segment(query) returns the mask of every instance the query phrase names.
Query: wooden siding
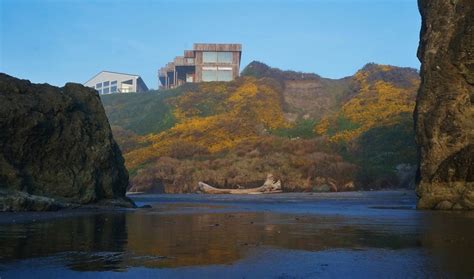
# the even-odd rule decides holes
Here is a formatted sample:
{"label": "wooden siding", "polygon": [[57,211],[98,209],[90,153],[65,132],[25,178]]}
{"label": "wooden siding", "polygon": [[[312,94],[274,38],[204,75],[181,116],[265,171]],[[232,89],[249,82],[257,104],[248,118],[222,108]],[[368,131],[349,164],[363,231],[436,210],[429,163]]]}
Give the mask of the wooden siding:
{"label": "wooden siding", "polygon": [[184,57],[187,58],[194,58],[194,51],[192,50],[185,50],[184,53]]}
{"label": "wooden siding", "polygon": [[[240,73],[240,68],[242,45],[240,44],[213,44],[195,43],[193,46],[193,50],[185,50],[184,55],[175,57],[173,61],[169,63],[158,71],[158,76],[161,81],[165,80],[164,88],[168,88],[183,84],[186,80],[186,78],[180,74],[175,76],[178,67],[187,66],[185,67],[195,66],[193,75],[194,82],[202,82],[202,66],[222,66],[231,67],[233,79],[237,78]],[[228,52],[232,52],[232,63],[203,63],[203,51]],[[185,71],[187,75],[190,71]]]}
{"label": "wooden siding", "polygon": [[199,43],[195,43],[192,48],[196,51],[230,51],[234,52],[234,51],[238,52],[242,51],[242,47],[241,44],[209,44]]}

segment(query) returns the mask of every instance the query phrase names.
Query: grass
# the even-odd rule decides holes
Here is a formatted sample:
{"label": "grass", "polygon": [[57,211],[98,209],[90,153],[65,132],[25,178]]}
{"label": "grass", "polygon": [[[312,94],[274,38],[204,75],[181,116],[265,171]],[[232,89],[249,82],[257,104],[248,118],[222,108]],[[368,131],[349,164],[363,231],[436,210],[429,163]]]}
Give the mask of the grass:
{"label": "grass", "polygon": [[170,107],[166,101],[168,98],[178,96],[184,92],[186,88],[181,87],[176,89],[168,90],[150,91],[145,93],[125,94],[118,94],[102,95],[101,99],[107,114],[110,124],[115,125],[134,132],[139,135],[145,135],[151,133],[158,133],[172,127],[176,122]]}
{"label": "grass", "polygon": [[309,120],[300,120],[295,123],[292,127],[288,128],[277,129],[270,131],[271,134],[282,137],[291,138],[299,138],[308,139],[313,138],[316,136],[314,132],[314,127],[316,123],[316,121],[312,119],[307,119]]}
{"label": "grass", "polygon": [[340,132],[345,131],[350,131],[355,130],[360,127],[360,124],[355,123],[350,120],[347,118],[341,113],[337,117],[335,125],[331,125],[328,129],[327,133],[330,137]]}

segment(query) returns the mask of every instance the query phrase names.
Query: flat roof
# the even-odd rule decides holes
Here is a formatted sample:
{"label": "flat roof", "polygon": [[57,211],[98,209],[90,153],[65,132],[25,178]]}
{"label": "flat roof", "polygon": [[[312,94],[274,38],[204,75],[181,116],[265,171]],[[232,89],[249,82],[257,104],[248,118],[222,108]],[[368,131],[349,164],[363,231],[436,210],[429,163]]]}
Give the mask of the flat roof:
{"label": "flat roof", "polygon": [[198,51],[242,51],[242,45],[233,43],[229,44],[225,44],[211,43],[213,44],[205,43],[195,43],[193,46],[193,50]]}

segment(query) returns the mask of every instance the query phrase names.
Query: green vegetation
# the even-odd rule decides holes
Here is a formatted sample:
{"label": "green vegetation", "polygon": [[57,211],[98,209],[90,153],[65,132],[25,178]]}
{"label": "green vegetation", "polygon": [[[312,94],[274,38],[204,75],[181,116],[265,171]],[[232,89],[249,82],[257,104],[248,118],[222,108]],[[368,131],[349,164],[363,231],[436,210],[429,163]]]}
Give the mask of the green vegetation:
{"label": "green vegetation", "polygon": [[299,120],[292,125],[291,127],[287,128],[283,128],[272,130],[270,132],[271,134],[282,137],[290,138],[297,138],[308,139],[316,137],[316,135],[314,131],[314,127],[317,122],[315,121],[317,120],[310,119],[306,119],[304,120]]}
{"label": "green vegetation", "polygon": [[380,184],[391,180],[395,185],[397,181],[389,178],[396,177],[397,173],[396,167],[401,164],[409,165],[413,167],[416,165],[417,159],[416,145],[415,140],[413,122],[411,114],[403,113],[399,115],[399,122],[393,125],[376,127],[369,130],[361,135],[356,141],[357,148],[354,148],[348,159],[352,162],[360,166],[359,180],[364,182],[361,184],[367,187],[380,188],[384,186]]}
{"label": "green vegetation", "polygon": [[383,65],[369,64],[352,77],[336,80],[322,78],[317,75],[276,69],[255,61],[244,70],[241,78],[231,82],[214,82],[184,85],[176,89],[138,94],[124,94],[101,96],[115,136],[124,154],[134,190],[147,191],[159,187],[167,192],[190,192],[196,189],[197,181],[204,181],[219,187],[252,187],[260,184],[268,172],[282,179],[285,191],[312,191],[323,185],[329,185],[333,191],[354,189],[353,185],[360,189],[407,186],[413,178],[413,167],[416,161],[416,152],[411,114],[419,81],[416,70]]}
{"label": "green vegetation", "polygon": [[176,89],[155,91],[150,91],[146,93],[138,94],[118,94],[102,95],[101,98],[111,125],[120,127],[133,132],[139,135],[145,135],[151,133],[157,133],[168,129],[174,126],[176,120],[169,105],[166,100],[171,97],[179,96],[185,91],[193,88],[193,85],[188,85]]}
{"label": "green vegetation", "polygon": [[356,130],[361,127],[361,124],[356,123],[345,117],[343,113],[340,113],[336,118],[334,124],[329,127],[327,131],[327,135],[332,136],[344,131],[352,131]]}

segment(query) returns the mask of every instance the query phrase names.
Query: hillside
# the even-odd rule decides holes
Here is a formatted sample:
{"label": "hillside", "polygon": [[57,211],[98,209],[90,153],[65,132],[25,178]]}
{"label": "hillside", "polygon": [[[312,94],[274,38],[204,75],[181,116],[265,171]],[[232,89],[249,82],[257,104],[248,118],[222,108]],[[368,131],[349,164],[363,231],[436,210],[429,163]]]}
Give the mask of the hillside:
{"label": "hillside", "polygon": [[351,86],[353,93],[346,101],[342,103],[338,112],[333,115],[326,115],[316,127],[316,133],[323,135],[330,135],[332,141],[351,140],[356,138],[373,127],[380,126],[388,126],[399,122],[403,115],[410,114],[413,112],[417,90],[419,86],[419,77],[416,71],[412,69],[406,69],[389,66],[383,66],[372,64],[368,64],[364,68],[357,72],[351,80]]}
{"label": "hillside", "polygon": [[368,64],[353,76],[335,80],[323,78],[317,75],[276,69],[259,62],[252,62],[242,71],[242,77],[235,81],[226,83],[218,82],[186,85],[176,89],[142,94],[110,95],[101,97],[115,136],[125,155],[126,164],[129,170],[133,190],[176,192],[194,192],[199,180],[218,187],[255,187],[262,183],[267,173],[272,173],[282,179],[285,191],[303,191],[350,190],[355,188],[373,188],[407,186],[412,177],[415,155],[411,114],[419,80],[417,70],[372,64]]}
{"label": "hillside", "polygon": [[282,87],[283,104],[285,112],[285,117],[292,122],[296,122],[309,119],[318,120],[325,115],[337,111],[340,106],[342,101],[351,93],[351,77],[340,79],[331,79],[323,78],[315,74],[290,71],[283,71],[279,69],[270,67],[260,62],[254,61],[247,66],[242,72],[242,76],[251,76],[257,78],[271,78],[278,81]]}

